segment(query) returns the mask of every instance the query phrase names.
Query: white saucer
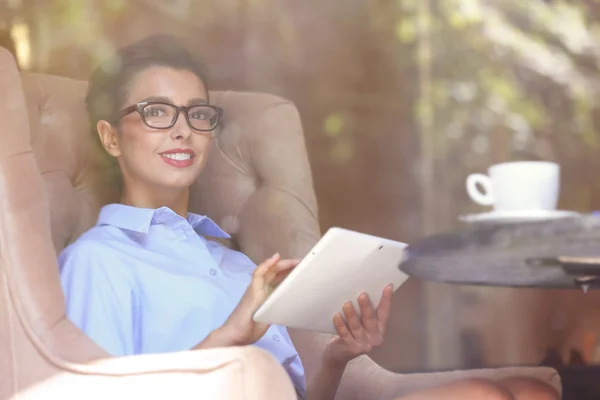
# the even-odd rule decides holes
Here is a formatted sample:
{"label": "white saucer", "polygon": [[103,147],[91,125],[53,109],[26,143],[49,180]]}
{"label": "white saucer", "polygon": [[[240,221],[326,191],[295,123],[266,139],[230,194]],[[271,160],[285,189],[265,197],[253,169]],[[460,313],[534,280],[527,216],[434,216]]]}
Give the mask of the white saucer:
{"label": "white saucer", "polygon": [[528,222],[550,220],[580,216],[581,214],[573,211],[559,210],[529,210],[525,211],[494,211],[482,213],[470,214],[459,216],[459,221],[467,223],[509,223]]}

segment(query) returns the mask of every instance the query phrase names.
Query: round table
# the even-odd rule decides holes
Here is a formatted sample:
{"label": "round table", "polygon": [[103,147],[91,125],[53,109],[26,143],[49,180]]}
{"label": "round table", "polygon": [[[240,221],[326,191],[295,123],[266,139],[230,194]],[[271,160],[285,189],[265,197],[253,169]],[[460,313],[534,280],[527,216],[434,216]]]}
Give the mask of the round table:
{"label": "round table", "polygon": [[399,268],[409,275],[427,280],[453,283],[496,286],[551,288],[577,288],[600,287],[600,217],[596,215],[584,216],[537,222],[477,225],[470,225],[460,230],[428,237],[407,247],[406,255]]}
{"label": "round table", "polygon": [[[399,268],[411,276],[427,280],[453,283],[495,286],[554,288],[600,288],[600,216],[591,215],[551,221],[487,225],[469,225],[460,230],[431,236],[407,247],[405,258]],[[595,398],[600,389],[598,377],[600,366],[565,366],[549,365],[556,367],[560,374],[563,387],[563,400],[579,400]]]}

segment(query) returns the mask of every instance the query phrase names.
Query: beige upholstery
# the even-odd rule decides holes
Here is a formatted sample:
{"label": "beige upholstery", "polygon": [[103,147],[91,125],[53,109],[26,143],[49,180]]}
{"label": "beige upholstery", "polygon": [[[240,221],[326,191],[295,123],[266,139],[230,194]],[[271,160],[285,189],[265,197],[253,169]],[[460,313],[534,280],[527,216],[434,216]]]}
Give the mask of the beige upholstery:
{"label": "beige upholstery", "polygon": [[[101,205],[117,199],[117,193],[102,168],[88,128],[83,105],[85,83],[58,77],[19,73],[10,54],[0,48],[0,252],[0,399],[13,398],[26,399],[135,398],[212,399],[295,399],[291,383],[285,372],[270,355],[254,347],[218,349],[159,355],[111,358],[65,318],[64,300],[59,284],[56,253],[94,223]],[[258,262],[278,250],[284,257],[301,257],[319,238],[316,203],[301,125],[295,107],[290,103],[270,95],[223,92],[214,92],[214,101],[226,109],[220,138],[215,144],[207,168],[193,189],[191,211],[209,215],[234,236],[234,244]],[[484,376],[500,378],[517,374],[536,376],[559,387],[558,375],[551,369],[511,369],[434,374],[398,375],[382,370],[366,356],[350,363],[338,395],[339,399],[390,399],[396,395],[466,376]],[[309,380],[316,369],[328,336],[292,331],[291,335],[302,357]]]}

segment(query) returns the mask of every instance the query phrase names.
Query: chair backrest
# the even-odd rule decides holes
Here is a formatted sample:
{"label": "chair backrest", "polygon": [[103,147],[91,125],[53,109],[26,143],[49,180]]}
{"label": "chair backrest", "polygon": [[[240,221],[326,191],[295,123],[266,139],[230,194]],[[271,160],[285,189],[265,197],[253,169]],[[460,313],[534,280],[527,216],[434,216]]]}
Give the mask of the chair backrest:
{"label": "chair backrest", "polygon": [[[254,248],[262,239],[244,240],[242,220],[253,217],[245,214],[246,209],[251,210],[253,201],[267,201],[268,214],[251,226],[262,234],[281,228],[272,225],[277,219],[270,213],[293,212],[296,225],[288,228],[300,235],[305,234],[313,240],[318,236],[316,203],[301,125],[295,107],[283,99],[266,94],[231,92],[211,92],[211,98],[225,110],[219,137],[214,143],[207,167],[192,190],[191,211],[207,214],[234,236],[244,251],[250,245],[251,256],[262,257],[265,253]],[[28,113],[32,149],[48,195],[52,233],[55,249],[59,251],[95,223],[100,206],[118,200],[118,189],[106,172],[102,164],[101,149],[93,142],[87,119],[83,100],[87,86],[85,82],[54,76],[25,73],[21,75]],[[306,249],[289,249],[287,244],[280,250],[300,254]],[[265,244],[260,247],[276,247]]]}
{"label": "chair backrest", "polygon": [[[105,354],[65,319],[64,301],[59,282],[56,254],[95,223],[100,206],[118,199],[118,190],[102,166],[99,148],[95,144],[89,128],[83,102],[87,83],[65,78],[19,72],[11,55],[0,47],[0,214],[0,369],[0,383],[36,374],[36,362],[40,363],[42,352],[73,361],[85,361]],[[271,95],[251,93],[213,92],[212,99],[225,110],[220,137],[214,143],[207,167],[192,190],[191,211],[208,215],[232,235],[239,248],[257,262],[277,251],[288,257],[302,257],[320,237],[316,202],[302,129],[297,111],[291,103]]]}

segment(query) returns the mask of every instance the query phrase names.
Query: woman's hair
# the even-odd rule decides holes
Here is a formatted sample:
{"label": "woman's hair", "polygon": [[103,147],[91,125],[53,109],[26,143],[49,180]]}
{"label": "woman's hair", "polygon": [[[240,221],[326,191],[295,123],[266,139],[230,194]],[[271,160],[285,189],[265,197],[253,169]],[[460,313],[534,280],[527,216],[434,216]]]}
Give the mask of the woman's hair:
{"label": "woman's hair", "polygon": [[95,134],[97,121],[104,120],[111,121],[113,116],[125,106],[124,102],[129,88],[132,81],[138,73],[150,67],[157,66],[169,67],[180,70],[192,71],[203,83],[208,91],[205,70],[201,62],[194,57],[173,35],[159,35],[146,38],[122,48],[112,57],[101,63],[92,74],[89,83],[88,92],[85,100],[90,124]]}
{"label": "woman's hair", "polygon": [[[88,91],[85,101],[92,134],[97,145],[103,148],[96,127],[99,120],[106,120],[112,123],[114,117],[120,110],[129,105],[124,104],[131,83],[138,73],[150,67],[159,66],[189,71],[193,73],[201,80],[208,92],[205,69],[201,62],[193,56],[181,43],[178,39],[170,35],[158,35],[145,38],[120,49],[110,58],[101,63],[93,73],[89,82]],[[102,150],[109,174],[121,186],[121,176],[116,160]]]}

